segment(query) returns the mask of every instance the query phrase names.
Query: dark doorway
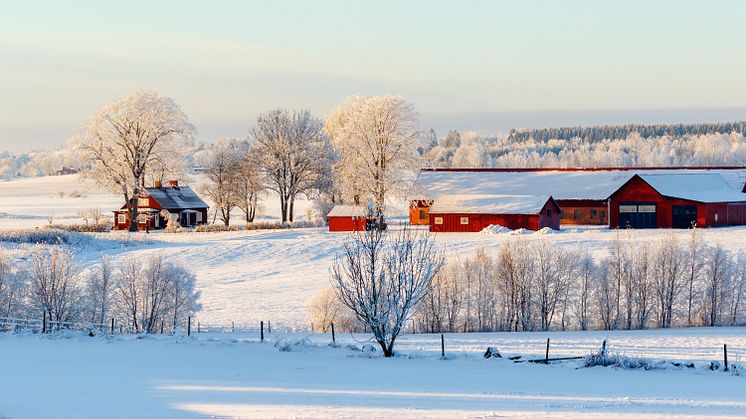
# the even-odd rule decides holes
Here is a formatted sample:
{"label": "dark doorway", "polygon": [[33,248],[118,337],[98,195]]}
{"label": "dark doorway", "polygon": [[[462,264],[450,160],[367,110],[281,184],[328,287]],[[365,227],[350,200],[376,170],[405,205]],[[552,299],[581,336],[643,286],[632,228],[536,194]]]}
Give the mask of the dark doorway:
{"label": "dark doorway", "polygon": [[644,228],[657,228],[657,218],[656,205],[653,203],[629,202],[627,203],[620,203],[619,208],[619,228],[633,228],[637,229]]}
{"label": "dark doorway", "polygon": [[696,205],[673,205],[672,208],[672,227],[674,228],[683,229],[692,228],[693,224],[697,222],[697,209]]}

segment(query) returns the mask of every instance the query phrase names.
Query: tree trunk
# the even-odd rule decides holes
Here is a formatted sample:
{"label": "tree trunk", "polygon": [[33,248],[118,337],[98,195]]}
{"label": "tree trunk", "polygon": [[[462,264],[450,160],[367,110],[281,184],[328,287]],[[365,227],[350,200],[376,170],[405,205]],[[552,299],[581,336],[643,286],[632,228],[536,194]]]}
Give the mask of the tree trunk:
{"label": "tree trunk", "polygon": [[289,205],[288,214],[289,222],[291,223],[293,222],[294,204],[294,196],[290,196],[288,200],[289,200]]}
{"label": "tree trunk", "polygon": [[130,214],[129,232],[138,232],[138,210],[139,190],[136,190],[133,194],[133,196],[131,200],[132,204],[130,206]]}

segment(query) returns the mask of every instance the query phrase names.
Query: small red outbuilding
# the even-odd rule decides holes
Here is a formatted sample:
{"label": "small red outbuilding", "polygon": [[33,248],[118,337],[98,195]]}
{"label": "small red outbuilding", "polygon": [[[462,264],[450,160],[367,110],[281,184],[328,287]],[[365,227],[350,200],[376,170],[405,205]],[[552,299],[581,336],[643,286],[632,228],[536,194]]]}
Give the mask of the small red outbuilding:
{"label": "small red outbuilding", "polygon": [[699,227],[707,227],[737,225],[746,225],[746,194],[732,189],[718,173],[683,173],[679,174],[635,174],[609,197],[610,228],[691,228],[694,223]]}
{"label": "small red outbuilding", "polygon": [[346,231],[365,231],[367,218],[366,216],[367,212],[366,207],[346,205],[336,205],[329,213],[327,216],[329,231],[335,232]]}
{"label": "small red outbuilding", "polygon": [[509,195],[442,195],[436,198],[429,212],[430,232],[478,232],[491,225],[498,225],[513,229],[523,228],[530,230],[538,230],[545,227],[559,230],[559,216],[560,208],[551,196]]}

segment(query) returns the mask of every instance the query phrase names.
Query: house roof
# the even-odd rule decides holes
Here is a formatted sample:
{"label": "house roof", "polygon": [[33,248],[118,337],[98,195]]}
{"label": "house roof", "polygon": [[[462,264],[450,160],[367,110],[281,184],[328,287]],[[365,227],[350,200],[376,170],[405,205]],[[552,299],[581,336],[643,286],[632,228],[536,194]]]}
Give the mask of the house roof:
{"label": "house roof", "polygon": [[737,202],[742,202],[746,201],[746,193],[735,190],[729,186],[720,174],[716,173],[677,173],[675,174],[638,174],[639,177],[662,195],[673,198],[677,198],[706,203]]}
{"label": "house roof", "polygon": [[434,169],[421,171],[410,194],[410,199],[433,199],[441,195],[475,194],[502,195],[534,195],[541,196],[550,195],[558,200],[605,200],[635,174],[645,174],[714,173],[719,174],[731,189],[741,191],[746,181],[746,168],[678,168],[674,169],[646,168],[635,169],[625,168],[595,168],[591,169],[513,169],[491,170],[459,169]]}
{"label": "house roof", "polygon": [[429,212],[431,214],[442,214],[446,213],[457,214],[538,214],[551,198],[551,196],[545,195],[510,195],[488,194],[478,194],[466,195],[461,194],[457,195],[442,195],[437,197]]}
{"label": "house roof", "polygon": [[362,206],[344,205],[335,205],[332,209],[327,215],[327,217],[365,217],[367,213],[367,208]]}
{"label": "house roof", "polygon": [[175,187],[165,186],[163,187],[146,187],[145,189],[150,197],[156,200],[161,207],[168,210],[177,210],[203,208],[209,207],[189,186],[183,186]]}

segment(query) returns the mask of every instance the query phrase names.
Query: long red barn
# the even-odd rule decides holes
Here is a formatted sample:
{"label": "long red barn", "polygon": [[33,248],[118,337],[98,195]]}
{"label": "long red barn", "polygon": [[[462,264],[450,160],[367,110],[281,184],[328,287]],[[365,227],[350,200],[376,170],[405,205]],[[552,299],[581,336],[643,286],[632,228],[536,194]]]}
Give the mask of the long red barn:
{"label": "long red barn", "polygon": [[430,232],[478,232],[491,225],[498,225],[512,229],[520,229],[537,230],[547,227],[558,230],[560,226],[559,217],[559,207],[551,196],[542,197],[522,195],[455,195],[451,196],[441,196],[431,207],[429,212]]}

